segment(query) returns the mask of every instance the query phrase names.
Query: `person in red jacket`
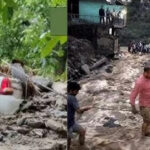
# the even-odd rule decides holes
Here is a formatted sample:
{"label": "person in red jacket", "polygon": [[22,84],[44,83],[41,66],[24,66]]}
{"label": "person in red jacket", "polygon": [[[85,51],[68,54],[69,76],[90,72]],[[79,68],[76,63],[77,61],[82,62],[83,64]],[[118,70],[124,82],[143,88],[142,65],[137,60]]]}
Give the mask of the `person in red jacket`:
{"label": "person in red jacket", "polygon": [[0,94],[3,95],[12,95],[13,93],[13,89],[11,87],[11,82],[9,78],[5,77],[4,77],[1,83],[0,88]]}

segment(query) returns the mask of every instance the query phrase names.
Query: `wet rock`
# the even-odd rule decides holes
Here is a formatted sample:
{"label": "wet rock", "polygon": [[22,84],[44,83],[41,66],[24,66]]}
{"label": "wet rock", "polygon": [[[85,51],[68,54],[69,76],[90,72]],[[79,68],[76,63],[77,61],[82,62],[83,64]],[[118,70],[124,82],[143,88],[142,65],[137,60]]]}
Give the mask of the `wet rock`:
{"label": "wet rock", "polygon": [[25,101],[22,105],[22,108],[21,106],[20,111],[26,111],[26,110],[31,108],[32,105],[33,107],[33,102],[32,101],[28,102]]}
{"label": "wet rock", "polygon": [[17,132],[24,135],[29,133],[30,131],[30,129],[28,128],[19,128],[18,127]]}
{"label": "wet rock", "polygon": [[62,94],[66,94],[67,90],[67,84],[64,82],[54,82],[52,86],[53,89],[57,92]]}
{"label": "wet rock", "polygon": [[66,132],[67,134],[65,126],[61,123],[53,120],[51,119],[49,119],[45,124],[45,126],[49,129],[53,130],[59,133],[64,137],[66,137]]}
{"label": "wet rock", "polygon": [[47,111],[47,114],[52,115],[57,118],[67,118],[67,112],[65,111],[55,110],[51,109],[51,111],[50,109],[48,113]]}
{"label": "wet rock", "polygon": [[51,88],[53,83],[50,79],[41,77],[42,76],[33,76],[32,79],[33,83],[34,83],[40,88],[41,92],[48,92],[49,90],[45,87],[50,87]]}
{"label": "wet rock", "polygon": [[32,135],[30,136],[35,136],[41,138],[45,137],[47,132],[46,130],[40,129],[35,129],[33,130],[32,130],[30,134]]}
{"label": "wet rock", "polygon": [[1,133],[0,135],[0,142],[2,142],[4,138],[4,137]]}
{"label": "wet rock", "polygon": [[18,135],[17,131],[10,131],[9,133],[8,131],[8,136],[6,137],[10,138],[15,137]]}
{"label": "wet rock", "polygon": [[98,69],[98,68],[107,63],[108,59],[107,61],[107,58],[103,57],[98,61],[91,67],[90,66],[90,70]]}
{"label": "wet rock", "polygon": [[[106,127],[112,128],[116,127],[120,127],[122,125],[120,125],[116,122],[117,120],[113,118],[109,118],[109,119],[106,123],[105,122],[103,126]],[[108,119],[108,118],[107,117],[107,119]]]}
{"label": "wet rock", "polygon": [[8,125],[7,130],[9,130],[14,131],[20,133],[21,134],[25,134],[29,133],[30,129],[25,127],[11,126],[9,127]]}
{"label": "wet rock", "polygon": [[20,126],[24,125],[26,120],[26,118],[24,117],[20,118],[17,120],[17,125]]}
{"label": "wet rock", "polygon": [[55,106],[60,110],[63,110],[61,111],[65,110],[66,103],[63,97],[59,96],[56,96],[59,98],[57,98]]}
{"label": "wet rock", "polygon": [[90,74],[90,70],[88,65],[86,64],[85,64],[81,66],[81,70],[87,75]]}
{"label": "wet rock", "polygon": [[131,115],[133,116],[129,116],[129,119],[134,120],[135,120],[135,116]]}
{"label": "wet rock", "polygon": [[106,66],[108,67],[104,70],[108,73],[112,73],[113,71],[113,66]]}
{"label": "wet rock", "polygon": [[27,119],[25,122],[27,126],[34,128],[45,128],[45,123],[42,121],[34,119]]}

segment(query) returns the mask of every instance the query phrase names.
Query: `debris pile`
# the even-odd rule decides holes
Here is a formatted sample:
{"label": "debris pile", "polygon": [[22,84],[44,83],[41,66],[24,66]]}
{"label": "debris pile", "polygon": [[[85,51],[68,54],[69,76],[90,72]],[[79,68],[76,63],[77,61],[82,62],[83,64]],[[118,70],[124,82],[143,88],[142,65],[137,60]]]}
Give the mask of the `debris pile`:
{"label": "debris pile", "polygon": [[102,66],[107,63],[108,63],[108,60],[103,56],[99,56],[95,54],[97,53],[92,44],[89,40],[85,39],[78,39],[73,37],[69,37],[68,54],[68,76],[69,80],[79,79],[80,78],[85,75],[89,75],[92,71]]}
{"label": "debris pile", "polygon": [[[37,76],[33,76],[32,79],[36,84],[32,83],[37,87],[39,93],[35,94],[32,98],[31,96],[27,99],[22,99],[22,87],[20,81],[11,77],[12,86],[14,90],[14,95],[10,96],[6,95],[0,95],[0,113],[1,111],[0,118],[0,125],[1,123],[0,132],[0,149],[7,150],[18,150],[22,149],[27,150],[66,150],[67,136],[66,126],[67,122],[66,99],[64,95],[66,94],[66,83],[57,82],[57,83],[51,81],[42,77]],[[14,105],[15,101],[16,100],[20,102],[18,105]],[[8,108],[2,111],[4,104]],[[9,112],[11,107],[15,112]],[[57,94],[60,92],[62,94]],[[11,106],[9,105],[11,101]],[[59,88],[59,92],[57,91]]]}

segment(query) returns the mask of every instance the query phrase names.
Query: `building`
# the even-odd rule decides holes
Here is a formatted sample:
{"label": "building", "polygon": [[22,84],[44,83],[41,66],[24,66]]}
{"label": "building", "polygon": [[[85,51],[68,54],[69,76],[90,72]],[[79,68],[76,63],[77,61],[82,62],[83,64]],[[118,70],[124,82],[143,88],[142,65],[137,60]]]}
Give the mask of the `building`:
{"label": "building", "polygon": [[[123,1],[119,0],[69,0],[68,5],[68,24],[69,26],[68,31],[69,35],[79,38],[85,38],[91,41],[96,49],[98,54],[109,55],[111,55],[118,52],[119,51],[118,30],[120,30],[125,27],[126,27],[127,13],[126,5]],[[99,14],[99,8],[103,8],[105,12],[104,20],[102,23]],[[107,9],[110,13],[110,16],[109,21],[107,21],[106,14]]]}

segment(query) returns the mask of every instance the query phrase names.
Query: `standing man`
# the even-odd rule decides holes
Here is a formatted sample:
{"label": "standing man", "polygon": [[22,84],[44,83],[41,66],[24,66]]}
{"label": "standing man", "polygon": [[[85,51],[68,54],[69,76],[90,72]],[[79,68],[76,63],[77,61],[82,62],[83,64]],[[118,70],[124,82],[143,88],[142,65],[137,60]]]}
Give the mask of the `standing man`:
{"label": "standing man", "polygon": [[100,24],[104,24],[105,22],[104,18],[105,16],[105,11],[103,7],[103,5],[99,10],[100,23]]}
{"label": "standing man", "polygon": [[107,8],[106,13],[106,23],[109,24],[111,20],[111,14],[109,10],[109,8]]}
{"label": "standing man", "polygon": [[135,107],[135,101],[137,96],[139,96],[139,100],[140,110],[141,115],[143,119],[142,131],[142,135],[145,136],[146,136],[150,135],[150,132],[149,134],[148,129],[150,125],[150,63],[147,63],[144,68],[144,72],[137,80],[135,84],[135,86],[131,93],[130,98],[130,102],[132,107],[132,111],[135,115],[137,112],[137,111]]}
{"label": "standing man", "polygon": [[78,103],[78,99],[77,101],[76,96],[81,88],[79,84],[75,82],[69,82],[68,85],[67,89],[68,93],[67,104],[68,102],[67,107],[68,114],[67,118],[68,122],[67,120],[68,136],[68,150],[70,149],[72,135],[74,131],[75,132],[79,134],[79,141],[80,145],[84,145],[85,139],[85,132],[86,132],[84,128],[82,126],[75,122],[75,112],[82,114],[84,112],[90,109],[92,107],[90,106],[80,108]]}

